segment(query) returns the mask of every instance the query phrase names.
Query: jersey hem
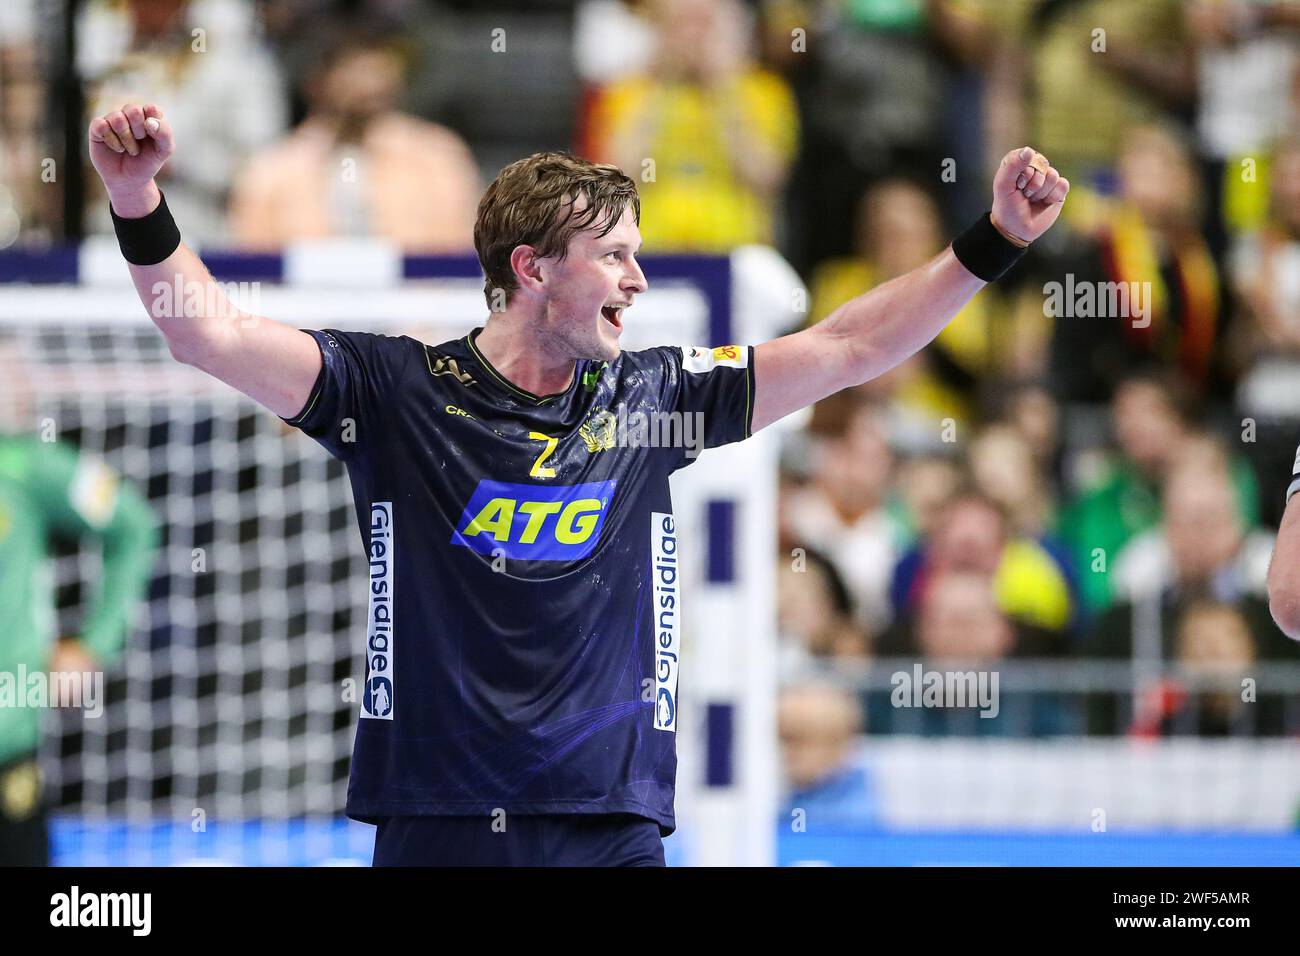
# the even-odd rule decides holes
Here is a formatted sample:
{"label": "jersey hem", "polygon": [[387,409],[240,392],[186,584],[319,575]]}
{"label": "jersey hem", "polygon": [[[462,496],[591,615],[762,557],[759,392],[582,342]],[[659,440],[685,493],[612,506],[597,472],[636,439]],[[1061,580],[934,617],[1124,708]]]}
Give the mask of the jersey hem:
{"label": "jersey hem", "polygon": [[604,815],[622,813],[631,813],[651,819],[658,824],[662,837],[671,834],[676,828],[674,815],[636,800],[628,799],[605,802],[571,799],[560,799],[519,803],[504,801],[505,806],[487,801],[444,801],[419,799],[405,800],[362,800],[348,799],[345,812],[348,817],[359,822],[375,825],[377,818],[396,816],[488,816],[500,810],[524,816],[560,814]]}

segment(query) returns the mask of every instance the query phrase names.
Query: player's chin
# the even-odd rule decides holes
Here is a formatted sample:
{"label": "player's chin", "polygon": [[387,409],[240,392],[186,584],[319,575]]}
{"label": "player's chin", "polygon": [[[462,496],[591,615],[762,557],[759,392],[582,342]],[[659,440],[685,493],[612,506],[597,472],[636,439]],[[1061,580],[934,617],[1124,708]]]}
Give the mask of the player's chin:
{"label": "player's chin", "polygon": [[602,327],[597,330],[594,344],[597,354],[591,357],[601,360],[611,362],[618,358],[621,351],[621,345],[619,339],[621,328],[614,328],[602,318]]}

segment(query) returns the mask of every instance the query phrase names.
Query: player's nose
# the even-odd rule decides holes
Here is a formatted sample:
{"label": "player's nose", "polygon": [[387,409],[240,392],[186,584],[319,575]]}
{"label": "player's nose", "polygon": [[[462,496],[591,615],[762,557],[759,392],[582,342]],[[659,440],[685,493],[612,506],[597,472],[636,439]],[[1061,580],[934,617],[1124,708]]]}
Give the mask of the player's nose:
{"label": "player's nose", "polygon": [[624,291],[632,293],[644,293],[648,287],[648,282],[639,264],[634,258],[629,257],[628,264],[621,286]]}

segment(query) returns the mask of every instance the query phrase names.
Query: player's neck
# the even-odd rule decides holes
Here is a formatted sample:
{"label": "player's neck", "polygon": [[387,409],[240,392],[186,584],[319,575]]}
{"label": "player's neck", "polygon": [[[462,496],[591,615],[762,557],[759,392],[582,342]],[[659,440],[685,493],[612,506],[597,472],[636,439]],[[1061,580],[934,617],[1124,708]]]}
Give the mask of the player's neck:
{"label": "player's neck", "polygon": [[497,372],[518,388],[539,396],[552,395],[566,391],[573,380],[576,363],[572,357],[551,355],[543,336],[535,333],[536,326],[524,317],[501,313],[490,316],[482,331],[475,339],[475,346]]}

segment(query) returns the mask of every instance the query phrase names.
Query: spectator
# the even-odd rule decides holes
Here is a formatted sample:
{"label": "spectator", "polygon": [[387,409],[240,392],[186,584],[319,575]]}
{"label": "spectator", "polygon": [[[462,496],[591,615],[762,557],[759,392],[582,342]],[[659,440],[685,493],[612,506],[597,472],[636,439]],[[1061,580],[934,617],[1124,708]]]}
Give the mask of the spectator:
{"label": "spectator", "polygon": [[642,202],[641,231],[647,252],[726,252],[735,246],[752,243],[775,244],[777,204],[798,142],[799,122],[791,91],[781,78],[754,65],[749,48],[751,32],[744,7],[736,0],[653,0],[647,7],[657,38],[655,65],[648,74],[616,81],[603,91],[592,112],[590,131],[596,156],[639,177]]}
{"label": "spectator", "polygon": [[987,575],[972,571],[953,571],[935,578],[917,610],[914,635],[915,649],[927,659],[988,663],[1008,656],[1017,644],[1013,624],[1002,612]]}
{"label": "spectator", "polygon": [[1017,536],[1036,543],[1054,562],[1069,588],[1071,606],[1078,606],[1077,573],[1068,549],[1052,532],[1057,519],[1056,506],[1047,477],[1040,469],[1031,446],[1019,430],[1008,424],[996,424],[983,429],[972,441],[968,453],[971,475],[976,488],[999,505],[1008,518],[1012,532]]}
{"label": "spectator", "polygon": [[845,661],[861,661],[866,659],[868,651],[865,633],[854,622],[853,603],[842,579],[832,563],[822,553],[809,549],[803,549],[790,558],[782,554],[777,567],[777,620],[780,650],[779,670],[784,674],[795,673],[817,659]]}
{"label": "spectator", "polygon": [[[1001,144],[1021,140],[1019,136],[1006,137],[992,121],[989,94],[1005,19],[1004,4],[993,4],[972,0],[927,0],[926,13],[930,20],[930,34],[937,56],[945,68],[941,127],[944,168],[993,171],[1001,161]],[[960,229],[987,210],[987,195],[979,176],[944,177],[946,223],[952,230]]]}
{"label": "spectator", "polygon": [[1051,485],[1059,487],[1062,482],[1062,416],[1057,401],[1046,384],[1033,380],[1011,380],[993,383],[993,417],[1010,424],[1028,444],[1036,467]]}
{"label": "spectator", "polygon": [[859,404],[836,432],[818,438],[812,446],[812,480],[807,487],[793,494],[788,504],[788,524],[798,533],[798,546],[816,549],[827,555],[843,576],[858,611],[858,624],[875,634],[890,622],[888,590],[890,575],[906,535],[905,521],[889,497],[893,460],[886,431],[887,425],[880,407]]}
{"label": "spectator", "polygon": [[1265,596],[1268,563],[1272,552],[1273,534],[1261,529],[1251,530],[1243,521],[1239,498],[1230,474],[1227,454],[1213,439],[1197,439],[1186,442],[1176,465],[1162,482],[1162,524],[1133,539],[1114,560],[1114,574],[1116,594],[1131,600],[1158,594],[1168,589],[1208,593],[1221,600],[1230,601],[1244,594]]}
{"label": "spectator", "polygon": [[[229,244],[230,236],[226,215],[228,192],[239,164],[251,151],[261,148],[285,130],[287,119],[285,92],[278,68],[256,35],[249,6],[230,0],[132,0],[122,5],[96,0],[82,9],[79,34],[80,67],[89,84],[86,121],[130,102],[158,103],[179,139],[188,146],[170,159],[159,175],[159,186],[190,244]],[[89,231],[112,234],[112,225],[98,176],[86,176],[97,197],[87,205]]]}
{"label": "spectator", "polygon": [[[1270,534],[1246,532],[1224,452],[1203,440],[1190,443],[1164,481],[1164,520],[1158,532],[1135,541],[1115,571],[1128,582],[1126,598],[1099,617],[1085,646],[1090,657],[1133,661],[1152,665],[1168,663],[1180,657],[1198,659],[1200,644],[1187,648],[1180,642],[1187,618],[1203,600],[1228,607],[1250,635],[1254,660],[1300,660],[1300,646],[1283,635],[1272,621],[1263,585],[1272,544]],[[1148,685],[1132,725],[1143,733],[1154,733],[1166,716],[1184,706],[1185,691],[1173,683]],[[1095,694],[1089,702],[1089,725],[1096,733],[1112,733],[1131,724],[1119,701]],[[1258,714],[1262,727],[1281,717],[1268,710],[1279,702],[1273,701]],[[1211,619],[1223,626],[1223,615]]]}
{"label": "spectator", "polygon": [[450,129],[399,113],[395,107],[403,83],[404,61],[388,37],[349,29],[344,21],[325,50],[309,81],[307,117],[286,139],[256,155],[241,174],[234,191],[231,214],[237,242],[246,249],[274,250],[294,241],[340,237],[370,237],[390,241],[408,253],[463,253],[473,249],[473,226],[481,188],[476,167],[465,143]]}
{"label": "spectator", "polygon": [[951,667],[973,672],[985,682],[982,690],[975,685],[976,699],[963,706],[946,699],[943,707],[897,707],[890,693],[874,692],[867,697],[872,724],[883,732],[902,733],[986,735],[1059,733],[1065,728],[1059,703],[1047,695],[1009,693],[991,683],[1001,661],[1011,658],[1052,656],[1063,650],[1057,636],[1037,626],[1012,620],[1003,610],[990,578],[982,572],[953,570],[935,577],[912,615],[894,628],[886,642],[891,657],[921,656],[926,666]]}
{"label": "spectator", "polygon": [[1056,654],[1062,647],[1052,630],[1011,617],[1005,609],[1005,599],[998,594],[994,578],[984,571],[973,566],[964,570],[955,564],[933,577],[910,614],[893,632],[882,649],[892,654],[919,654],[933,658],[958,658],[986,661],[1014,655],[1032,657]]}
{"label": "spectator", "polygon": [[600,148],[601,132],[593,127],[591,114],[597,103],[602,86],[620,79],[631,79],[647,73],[653,67],[657,41],[655,28],[644,16],[644,4],[622,0],[579,0],[574,13],[573,43],[574,65],[583,88],[576,123],[578,134],[574,150],[580,155],[595,155]]}
{"label": "spectator", "polygon": [[1274,735],[1298,729],[1287,725],[1287,713],[1293,695],[1272,693],[1262,679],[1248,700],[1242,700],[1243,677],[1259,677],[1259,662],[1280,661],[1293,664],[1300,660],[1300,650],[1273,625],[1266,600],[1249,594],[1224,603],[1197,592],[1167,593],[1115,606],[1099,619],[1087,645],[1089,657],[1157,664],[1179,663],[1193,683],[1170,674],[1149,681],[1139,688],[1135,709],[1129,705],[1128,695],[1094,693],[1087,696],[1088,733],[1108,736],[1126,730],[1140,736],[1191,733],[1205,735]]}
{"label": "spectator", "polygon": [[303,120],[308,108],[304,98],[322,54],[322,41],[327,45],[334,42],[332,35],[343,16],[348,24],[357,24],[369,35],[401,36],[396,42],[414,61],[404,98],[409,111],[421,116],[433,116],[445,97],[454,95],[449,81],[457,65],[444,52],[445,48],[463,41],[464,27],[453,19],[443,0],[277,0],[258,4],[261,24],[268,42],[287,77],[290,93],[292,126]]}
{"label": "spectator", "polygon": [[642,3],[623,0],[579,0],[575,10],[573,50],[576,70],[584,82],[595,84],[609,82],[611,78],[646,72],[653,66],[657,40],[654,25],[646,21]]}
{"label": "spectator", "polygon": [[1015,533],[1042,541],[1055,516],[1051,490],[1029,443],[1017,429],[1007,424],[995,424],[982,429],[971,442],[968,453],[972,478],[979,491],[997,502],[1008,515]]}
{"label": "spectator", "polygon": [[[804,14],[791,24],[805,30],[805,51],[783,56],[783,68],[796,79],[806,138],[790,193],[795,239],[788,253],[802,271],[849,248],[855,206],[864,186],[902,169],[936,171],[943,155],[941,148],[944,65],[930,49],[930,3],[880,0],[832,0],[804,5]],[[784,46],[793,45],[789,29],[785,30]]]}
{"label": "spectator", "polygon": [[995,142],[1027,140],[1053,158],[1053,164],[1079,188],[1108,175],[1126,139],[1124,125],[1157,122],[1171,114],[1189,111],[1195,95],[1194,75],[1181,0],[1027,0],[1016,3],[988,4],[997,10],[1001,38],[993,68],[990,113],[999,136],[989,136]]}
{"label": "spectator", "polygon": [[1239,230],[1262,212],[1254,198],[1257,181],[1241,176],[1243,159],[1253,161],[1264,155],[1270,144],[1293,128],[1297,115],[1295,85],[1299,63],[1296,28],[1300,23],[1300,3],[1290,0],[1264,3],[1257,0],[1189,0],[1186,15],[1194,45],[1198,89],[1197,128],[1206,198],[1206,234],[1212,252],[1218,260],[1225,253],[1230,230]]}
{"label": "spectator", "polygon": [[[1175,640],[1177,657],[1192,685],[1185,679],[1167,678],[1149,685],[1139,694],[1139,706],[1129,733],[1144,737],[1184,734],[1219,736],[1280,732],[1279,709],[1266,703],[1243,699],[1243,682],[1251,673],[1256,662],[1256,647],[1247,622],[1238,609],[1229,604],[1202,601],[1191,604],[1180,617]],[[1260,716],[1266,717],[1263,723],[1254,719]]]}
{"label": "spectator", "polygon": [[[1161,513],[1159,488],[1191,436],[1191,401],[1177,378],[1150,373],[1125,380],[1116,391],[1111,407],[1119,453],[1111,463],[1064,506],[1058,533],[1072,553],[1080,574],[1079,583],[1083,603],[1090,614],[1104,609],[1111,602],[1113,583],[1110,571],[1121,551],[1135,536],[1158,525]],[[1233,458],[1229,464],[1244,526],[1253,526],[1258,521],[1258,492],[1254,477],[1245,461]]]}
{"label": "spectator", "polygon": [[891,594],[897,615],[904,618],[919,611],[933,582],[949,573],[975,573],[987,581],[1002,613],[1016,622],[1058,635],[1071,625],[1075,611],[1067,574],[1040,543],[1012,532],[1008,516],[996,501],[970,488],[955,495],[942,512],[942,516],[927,542],[914,548],[900,560],[894,572]]}
{"label": "spectator", "polygon": [[0,6],[0,127],[5,131],[0,140],[0,251],[22,240],[29,242],[50,239],[59,220],[58,196],[41,178],[46,136],[57,122],[52,122],[44,103],[46,93],[41,74],[49,70],[37,30],[38,9],[35,0],[15,0]]}
{"label": "spectator", "polygon": [[1242,369],[1236,394],[1236,409],[1256,422],[1257,432],[1252,455],[1258,467],[1271,522],[1280,520],[1280,506],[1289,483],[1296,436],[1300,431],[1300,405],[1295,401],[1296,383],[1300,378],[1300,136],[1291,136],[1275,145],[1270,166],[1270,213],[1266,226],[1237,240],[1229,257],[1231,280],[1239,312],[1237,348]]}
{"label": "spectator", "polygon": [[[1116,202],[1104,204],[1091,228],[1097,245],[1080,265],[1077,278],[1067,275],[1052,332],[1052,371],[1060,395],[1072,401],[1095,402],[1104,399],[1122,378],[1151,363],[1178,370],[1201,397],[1217,390],[1216,348],[1220,338],[1220,279],[1200,229],[1201,186],[1186,137],[1169,127],[1137,127],[1128,132],[1118,158],[1119,197]],[[1079,292],[1095,291],[1091,307]],[[1151,178],[1150,169],[1161,169],[1160,177]]]}
{"label": "spectator", "polygon": [[804,826],[794,832],[807,832],[826,825],[875,825],[879,814],[876,797],[866,768],[853,758],[852,745],[861,728],[862,716],[857,702],[850,693],[834,685],[809,683],[783,688],[778,701],[778,723],[786,787],[782,815],[783,825]]}
{"label": "spectator", "polygon": [[959,488],[961,481],[961,474],[958,464],[950,458],[937,455],[922,455],[907,459],[899,466],[896,486],[906,509],[911,539],[925,539],[932,535],[942,515],[943,509]]}
{"label": "spectator", "polygon": [[[1003,347],[997,300],[982,294],[972,299],[925,350],[862,388],[872,396],[891,399],[902,427],[904,447],[934,451],[941,443],[939,422],[949,417],[959,431],[969,423],[976,391],[982,377],[998,372],[1009,351]],[[810,322],[820,322],[845,302],[922,265],[941,251],[947,243],[935,201],[921,186],[905,179],[888,179],[868,188],[859,199],[854,256],[823,261],[813,274]]]}

